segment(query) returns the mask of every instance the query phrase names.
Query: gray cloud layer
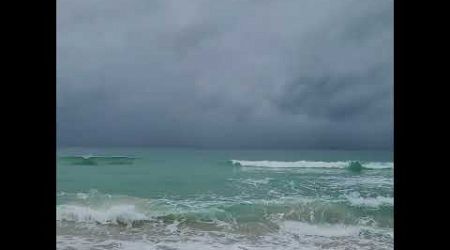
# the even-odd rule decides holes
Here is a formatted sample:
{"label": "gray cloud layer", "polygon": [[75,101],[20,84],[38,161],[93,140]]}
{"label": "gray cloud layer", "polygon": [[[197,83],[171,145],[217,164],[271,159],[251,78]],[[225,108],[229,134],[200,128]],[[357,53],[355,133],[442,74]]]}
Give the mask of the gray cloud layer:
{"label": "gray cloud layer", "polygon": [[203,0],[134,0],[130,1],[110,0],[58,0],[57,45],[57,112],[58,144],[63,145],[107,145],[296,148],[392,148],[393,120],[393,4],[391,0],[280,0],[231,0],[225,1]]}

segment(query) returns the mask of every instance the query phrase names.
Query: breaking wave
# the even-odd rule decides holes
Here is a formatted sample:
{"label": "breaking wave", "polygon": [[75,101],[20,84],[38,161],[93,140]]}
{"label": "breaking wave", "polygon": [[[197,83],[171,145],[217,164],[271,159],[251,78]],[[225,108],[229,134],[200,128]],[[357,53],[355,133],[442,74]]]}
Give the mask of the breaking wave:
{"label": "breaking wave", "polygon": [[339,168],[344,169],[358,167],[360,166],[363,169],[389,169],[393,168],[393,162],[369,162],[347,161],[336,161],[332,162],[318,161],[294,161],[290,162],[286,161],[257,161],[235,160],[229,161],[235,166],[249,167],[270,168],[278,169],[283,168]]}
{"label": "breaking wave", "polygon": [[[233,200],[168,200],[164,199],[150,200],[134,198],[127,198],[123,196],[109,196],[96,193],[97,194],[72,195],[71,202],[63,204],[57,206],[57,221],[88,223],[133,227],[148,223],[160,222],[172,224],[178,222],[183,227],[206,227],[216,230],[228,229],[232,231],[238,230],[241,226],[251,222],[257,222],[263,231],[265,226],[278,231],[279,226],[277,221],[289,220],[315,224],[332,223],[355,225],[361,224],[358,218],[368,215],[372,217],[375,224],[385,227],[391,227],[393,222],[387,219],[392,211],[393,200],[389,197],[362,197],[359,193],[354,192],[333,201],[319,198],[296,198],[269,200],[262,199],[254,200],[243,200],[237,197]],[[368,212],[365,208],[370,208]]]}
{"label": "breaking wave", "polygon": [[58,159],[65,163],[72,165],[126,165],[133,164],[134,160],[136,159],[135,157],[125,156],[105,156],[85,155],[82,155],[78,156],[62,156]]}
{"label": "breaking wave", "polygon": [[[171,199],[147,199],[116,194],[115,195],[105,194],[94,190],[87,193],[72,193],[60,192],[57,196],[60,202],[57,206],[57,227],[58,233],[57,244],[59,249],[103,249],[107,248],[122,249],[271,249],[311,249],[346,249],[350,246],[364,246],[368,236],[382,249],[392,249],[392,215],[393,209],[390,197],[372,197],[355,192],[329,199],[317,197],[290,197],[273,199],[243,199],[239,197],[218,197],[213,198],[200,197],[183,200]],[[245,180],[250,185],[266,185],[272,179],[259,179],[255,181]]]}
{"label": "breaking wave", "polygon": [[144,221],[148,219],[144,214],[136,210],[136,205],[121,204],[123,205],[117,205],[106,208],[100,209],[96,209],[85,206],[75,205],[60,205],[57,209],[57,221],[61,221],[84,222],[88,223],[92,222],[100,224],[111,224],[124,225],[131,226],[137,222]]}
{"label": "breaking wave", "polygon": [[374,208],[382,206],[393,206],[393,197],[378,196],[374,197],[361,197],[361,195],[357,192],[353,192],[345,196],[345,198],[349,201],[351,205],[355,206],[366,207],[374,207]]}

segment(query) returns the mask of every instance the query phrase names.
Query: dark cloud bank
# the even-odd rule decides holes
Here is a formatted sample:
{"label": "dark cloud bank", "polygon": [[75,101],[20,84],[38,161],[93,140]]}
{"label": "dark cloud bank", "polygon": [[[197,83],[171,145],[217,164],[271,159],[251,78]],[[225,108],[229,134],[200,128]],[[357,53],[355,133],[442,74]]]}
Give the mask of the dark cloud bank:
{"label": "dark cloud bank", "polygon": [[279,0],[222,0],[159,1],[139,0],[58,0],[57,55],[57,109],[58,145],[63,146],[163,146],[285,148],[392,148],[393,128],[393,2],[389,0]]}

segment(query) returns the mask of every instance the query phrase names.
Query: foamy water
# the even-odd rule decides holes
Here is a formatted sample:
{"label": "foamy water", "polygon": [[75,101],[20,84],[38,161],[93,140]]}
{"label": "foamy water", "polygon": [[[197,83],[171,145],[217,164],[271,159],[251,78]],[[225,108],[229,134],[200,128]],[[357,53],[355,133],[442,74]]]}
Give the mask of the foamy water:
{"label": "foamy water", "polygon": [[[235,165],[249,167],[255,167],[278,168],[348,168],[352,161],[336,161],[332,162],[316,161],[292,161],[294,162],[286,161],[256,161],[234,160],[230,161]],[[363,162],[362,164],[364,168],[371,169],[389,169],[393,168],[393,162]]]}
{"label": "foamy water", "polygon": [[[373,158],[363,158],[361,152],[327,152],[231,151],[213,151],[146,149],[95,149],[87,149],[79,151],[67,151],[58,161],[57,249],[314,249],[393,249],[393,165],[389,158],[381,154]],[[357,172],[349,168],[349,164],[357,161],[363,166]],[[82,159],[77,155],[91,155]]]}

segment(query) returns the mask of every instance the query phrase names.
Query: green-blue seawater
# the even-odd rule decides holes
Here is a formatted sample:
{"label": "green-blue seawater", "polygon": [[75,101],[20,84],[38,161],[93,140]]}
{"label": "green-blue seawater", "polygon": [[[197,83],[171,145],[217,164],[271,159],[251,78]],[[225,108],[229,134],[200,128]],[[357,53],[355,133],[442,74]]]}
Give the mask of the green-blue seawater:
{"label": "green-blue seawater", "polygon": [[57,154],[57,249],[393,249],[393,159],[391,151],[288,150],[213,150],[182,148],[59,148]]}

